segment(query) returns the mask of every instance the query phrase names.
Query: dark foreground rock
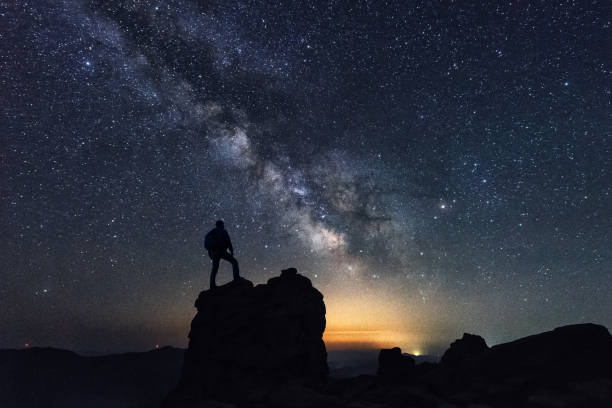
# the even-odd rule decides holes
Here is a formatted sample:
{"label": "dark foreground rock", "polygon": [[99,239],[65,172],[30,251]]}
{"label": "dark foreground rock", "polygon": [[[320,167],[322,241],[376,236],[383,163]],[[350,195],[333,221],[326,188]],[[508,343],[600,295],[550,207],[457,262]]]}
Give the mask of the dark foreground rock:
{"label": "dark foreground rock", "polygon": [[404,379],[409,377],[415,375],[415,361],[409,356],[403,355],[400,348],[396,347],[391,349],[383,349],[380,351],[378,360],[379,364],[377,375],[385,378],[396,379]]}
{"label": "dark foreground rock", "polygon": [[398,407],[423,408],[521,408],[612,408],[612,337],[605,327],[593,324],[570,325],[489,348],[480,336],[466,335],[452,343],[441,362],[415,364],[412,357],[402,354],[399,348],[382,350],[379,355],[378,375],[364,375],[341,379],[328,377],[325,347],[321,339],[325,324],[325,311],[321,294],[312,287],[310,281],[293,270],[286,270],[280,277],[271,279],[268,284],[255,287],[248,281],[240,281],[201,294],[197,301],[198,312],[192,324],[190,347],[188,351],[166,348],[148,352],[99,357],[82,357],[67,351],[51,349],[0,350],[0,407],[14,408],[63,407],[158,407],[162,397],[177,382],[184,353],[180,385],[165,398],[164,407],[206,408],[266,407],[309,408],[321,407],[352,408]]}
{"label": "dark foreground rock", "polygon": [[[356,400],[375,402],[387,406],[447,406],[467,407],[471,406],[492,407],[612,407],[612,337],[605,327],[593,324],[580,324],[563,327],[488,348],[484,340],[479,336],[464,334],[463,338],[452,343],[439,364],[430,364],[426,370],[416,368],[416,375],[407,376],[396,370],[384,370],[386,377],[393,373],[397,379],[402,379],[401,385],[390,383],[385,376],[368,380],[364,378],[351,380],[356,384],[347,387],[340,395],[349,395]],[[398,356],[396,352],[393,358],[397,361]]]}
{"label": "dark foreground rock", "polygon": [[608,376],[612,376],[612,337],[605,327],[593,324],[577,324],[557,328],[552,331],[530,336],[492,347],[489,352],[484,354],[478,362],[478,369],[489,378],[505,378],[523,376],[528,372],[533,379],[540,381],[575,381]]}
{"label": "dark foreground rock", "polygon": [[326,348],[322,338],[325,327],[325,307],[322,294],[313,287],[309,279],[297,273],[293,267],[282,272],[281,276],[270,279],[267,284],[255,286],[248,280],[242,279],[201,293],[195,303],[198,312],[192,321],[189,346],[185,354],[183,368],[179,387],[169,395],[165,402],[166,407],[183,407],[198,406],[204,401],[215,400],[246,404],[256,401],[272,403],[274,399],[283,399],[277,395],[289,386],[298,389],[304,384],[315,384],[324,380],[328,373]]}
{"label": "dark foreground rock", "polygon": [[[431,382],[449,389],[454,388],[463,389],[476,383],[498,383],[520,385],[524,388],[566,386],[569,382],[603,378],[612,378],[612,337],[605,327],[593,324],[579,324],[562,327],[546,332],[487,348],[482,338],[471,338],[472,346],[464,347],[464,351],[449,360],[450,353],[463,342],[465,346],[466,337],[453,343],[442,359],[439,369],[432,373]],[[480,350],[475,344],[481,343]]]}
{"label": "dark foreground rock", "polygon": [[462,338],[451,343],[450,347],[443,355],[440,362],[444,365],[457,368],[477,359],[478,358],[489,349],[484,339],[480,336],[467,333],[464,333]]}
{"label": "dark foreground rock", "polygon": [[197,313],[192,323],[189,348],[186,352],[179,387],[167,396],[164,408],[227,407],[355,407],[446,407],[551,408],[612,407],[612,337],[605,327],[592,324],[572,325],[491,347],[480,336],[468,334],[452,343],[439,363],[416,364],[413,358],[402,354],[399,348],[380,350],[378,374],[339,379],[328,378],[327,356],[322,337],[325,326],[325,308],[322,296],[306,278],[290,268],[264,285],[253,286],[251,282],[242,280],[200,294],[196,302]]}

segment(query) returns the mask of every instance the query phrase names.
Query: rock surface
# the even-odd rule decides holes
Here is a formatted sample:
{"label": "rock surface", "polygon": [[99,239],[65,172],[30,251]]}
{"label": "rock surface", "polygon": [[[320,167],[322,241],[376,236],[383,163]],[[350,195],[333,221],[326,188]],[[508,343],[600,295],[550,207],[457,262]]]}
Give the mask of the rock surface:
{"label": "rock surface", "polygon": [[409,356],[403,355],[400,348],[396,347],[391,349],[383,349],[380,351],[378,359],[379,363],[377,374],[383,377],[397,379],[405,378],[415,374],[415,361]]}
{"label": "rock surface", "polygon": [[267,284],[254,286],[250,281],[243,279],[209,290],[201,292],[194,305],[198,311],[191,324],[189,347],[186,352],[179,387],[167,397],[165,407],[196,406],[200,401],[215,400],[235,402],[264,401],[283,384],[289,381],[315,382],[325,379],[328,373],[326,348],[322,338],[325,327],[325,307],[322,294],[313,287],[309,279],[297,273],[294,267],[281,272],[281,276],[270,279]]}
{"label": "rock surface", "polygon": [[464,333],[462,338],[458,339],[451,343],[450,347],[443,355],[441,359],[441,363],[452,367],[458,367],[470,361],[473,361],[489,349],[484,339],[480,336],[467,333]]}
{"label": "rock surface", "polygon": [[410,356],[402,355],[400,348],[380,350],[378,374],[339,379],[328,378],[327,356],[322,337],[325,326],[325,308],[322,295],[314,288],[309,280],[292,268],[283,271],[280,277],[270,279],[267,284],[255,286],[247,280],[240,280],[200,294],[196,302],[197,313],[192,323],[189,348],[186,352],[180,384],[166,399],[164,408],[227,407],[284,407],[291,408],[338,407],[499,407],[612,407],[612,337],[605,327],[592,324],[566,326],[489,348],[482,337],[467,333],[451,344],[439,363],[416,364]]}
{"label": "rock surface", "polygon": [[594,378],[605,376],[612,378],[612,337],[604,326],[593,324],[578,324],[560,327],[550,331],[522,338],[511,342],[493,346],[488,353],[483,354],[477,365],[479,371],[490,378],[504,378],[522,376],[528,372],[532,378],[561,381],[578,380]]}
{"label": "rock surface", "polygon": [[483,339],[478,336],[467,335],[453,343],[442,359],[438,367],[422,378],[421,384],[432,389],[453,403],[460,405],[471,403],[485,404],[494,407],[546,407],[597,407],[612,406],[612,394],[604,391],[605,385],[612,383],[612,337],[605,327],[593,324],[578,324],[562,327],[546,332],[487,348]]}

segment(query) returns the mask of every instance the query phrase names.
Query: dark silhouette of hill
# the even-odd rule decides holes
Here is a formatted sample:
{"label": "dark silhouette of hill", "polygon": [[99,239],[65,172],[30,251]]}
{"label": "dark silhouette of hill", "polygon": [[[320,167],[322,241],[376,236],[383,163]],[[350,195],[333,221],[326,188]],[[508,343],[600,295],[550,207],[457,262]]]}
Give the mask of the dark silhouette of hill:
{"label": "dark silhouette of hill", "polygon": [[9,408],[60,407],[64,408],[99,407],[128,407],[133,408],[158,406],[168,391],[178,383],[184,350],[168,347],[141,353],[131,353],[94,357],[84,357],[62,349],[33,347],[28,349],[14,350],[0,350],[0,407]]}

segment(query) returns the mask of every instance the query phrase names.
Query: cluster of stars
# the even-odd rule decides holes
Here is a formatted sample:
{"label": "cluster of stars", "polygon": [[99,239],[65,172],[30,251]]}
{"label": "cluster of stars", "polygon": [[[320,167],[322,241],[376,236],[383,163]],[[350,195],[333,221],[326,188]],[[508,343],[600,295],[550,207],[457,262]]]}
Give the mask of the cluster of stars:
{"label": "cluster of stars", "polygon": [[[219,3],[206,8],[180,0],[130,4],[112,0],[99,7],[96,2],[76,1],[71,8],[50,1],[8,5],[0,16],[0,25],[6,28],[0,58],[0,79],[5,95],[0,103],[5,138],[0,156],[3,178],[0,261],[4,266],[0,306],[9,316],[0,324],[3,346],[21,345],[42,327],[53,326],[77,342],[57,346],[93,349],[143,349],[154,341],[133,336],[101,338],[95,328],[156,323],[155,344],[183,344],[186,334],[174,322],[189,323],[193,299],[205,285],[209,261],[202,247],[203,236],[217,218],[225,218],[246,278],[260,284],[290,265],[313,280],[329,302],[330,322],[361,300],[358,294],[373,293],[389,302],[366,301],[377,314],[391,308],[397,317],[418,309],[424,321],[394,321],[389,330],[420,333],[432,344],[406,345],[424,352],[442,348],[462,331],[480,332],[501,340],[584,319],[610,325],[610,247],[612,175],[610,104],[612,74],[603,47],[612,30],[602,3],[518,5],[485,3],[468,8],[455,1],[443,12],[407,2],[388,2],[384,7],[361,1],[293,7],[280,3],[255,4]],[[44,330],[35,336],[40,344],[55,338]],[[436,312],[435,325],[422,323]]]}

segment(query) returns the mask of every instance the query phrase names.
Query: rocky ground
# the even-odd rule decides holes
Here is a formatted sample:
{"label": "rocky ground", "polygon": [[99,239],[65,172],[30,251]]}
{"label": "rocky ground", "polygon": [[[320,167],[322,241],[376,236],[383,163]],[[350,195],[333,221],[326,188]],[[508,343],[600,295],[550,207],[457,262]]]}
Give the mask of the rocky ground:
{"label": "rocky ground", "polygon": [[439,363],[417,363],[398,349],[381,350],[377,375],[365,375],[343,379],[328,378],[327,356],[322,337],[325,326],[325,308],[321,293],[314,288],[309,280],[290,267],[264,285],[255,286],[247,280],[237,281],[211,291],[202,292],[196,302],[197,314],[192,323],[189,348],[186,353],[180,384],[165,400],[163,408],[228,407],[479,407],[612,407],[612,337],[605,327],[593,324],[572,325],[491,347],[480,336],[468,334],[452,343]]}
{"label": "rocky ground", "polygon": [[328,375],[327,354],[322,338],[325,327],[325,307],[322,294],[294,269],[288,269],[265,284],[255,286],[247,280],[240,280],[200,294],[195,304],[198,311],[191,325],[189,348],[185,351],[168,347],[148,352],[98,357],[83,357],[65,350],[32,348],[21,350],[0,350],[0,408],[72,407],[127,408],[158,407],[163,398],[163,408],[242,407],[319,407],[356,408],[379,407],[484,408],[488,407],[571,408],[612,408],[612,337],[605,327],[593,324],[571,325],[491,347],[478,335],[466,334],[452,343],[438,363],[416,361],[398,348],[381,350],[378,355],[378,367],[364,366],[371,374],[339,378]]}

